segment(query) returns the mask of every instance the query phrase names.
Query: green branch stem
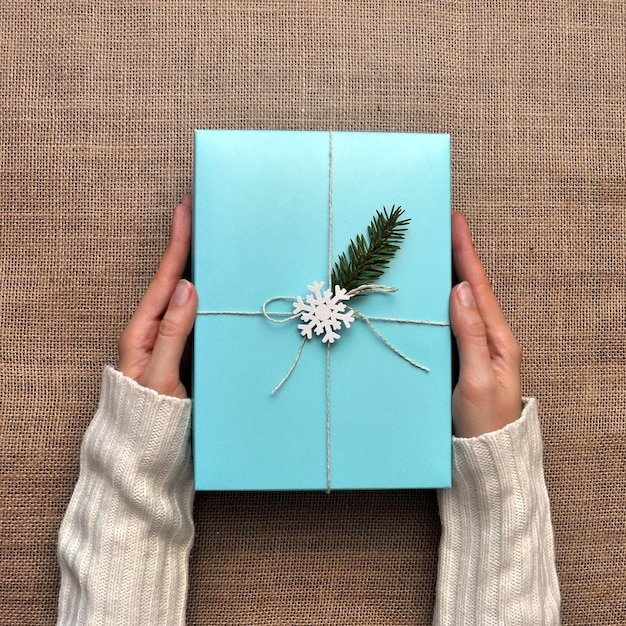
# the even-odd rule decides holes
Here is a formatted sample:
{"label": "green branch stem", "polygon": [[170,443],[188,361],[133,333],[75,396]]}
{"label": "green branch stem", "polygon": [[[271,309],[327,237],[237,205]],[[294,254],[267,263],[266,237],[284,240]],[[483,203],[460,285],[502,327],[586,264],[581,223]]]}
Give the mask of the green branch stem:
{"label": "green branch stem", "polygon": [[401,219],[405,211],[399,206],[394,205],[389,212],[384,206],[382,211],[377,211],[367,229],[368,239],[362,234],[357,235],[355,239],[350,241],[347,253],[341,253],[332,271],[332,286],[338,285],[349,291],[356,289],[363,285],[368,285],[376,281],[389,267],[390,262],[399,249],[411,218]]}

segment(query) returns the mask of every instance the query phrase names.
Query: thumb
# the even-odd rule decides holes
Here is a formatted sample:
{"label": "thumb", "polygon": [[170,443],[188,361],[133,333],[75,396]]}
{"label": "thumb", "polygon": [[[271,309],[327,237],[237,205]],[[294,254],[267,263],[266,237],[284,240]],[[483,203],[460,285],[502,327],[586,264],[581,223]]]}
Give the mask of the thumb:
{"label": "thumb", "polygon": [[166,311],[161,321],[150,359],[142,375],[140,383],[163,394],[181,397],[187,397],[183,386],[180,380],[180,370],[181,360],[185,345],[194,323],[197,306],[197,294],[194,286],[186,280],[180,280],[170,300]]}

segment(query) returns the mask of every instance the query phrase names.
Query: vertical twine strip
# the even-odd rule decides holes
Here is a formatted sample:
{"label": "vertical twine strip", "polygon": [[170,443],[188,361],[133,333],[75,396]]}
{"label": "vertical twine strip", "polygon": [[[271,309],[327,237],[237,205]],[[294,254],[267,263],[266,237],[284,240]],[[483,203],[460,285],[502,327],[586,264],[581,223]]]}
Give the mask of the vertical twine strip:
{"label": "vertical twine strip", "polygon": [[[328,203],[329,207],[329,243],[328,247],[329,251],[328,262],[328,286],[332,289],[332,269],[333,209],[333,135],[332,130],[329,130],[329,199]],[[327,396],[326,411],[327,420],[326,427],[327,482],[327,495],[331,490],[331,415],[330,396],[331,388],[330,353],[330,344],[327,342],[327,387],[326,392]]]}

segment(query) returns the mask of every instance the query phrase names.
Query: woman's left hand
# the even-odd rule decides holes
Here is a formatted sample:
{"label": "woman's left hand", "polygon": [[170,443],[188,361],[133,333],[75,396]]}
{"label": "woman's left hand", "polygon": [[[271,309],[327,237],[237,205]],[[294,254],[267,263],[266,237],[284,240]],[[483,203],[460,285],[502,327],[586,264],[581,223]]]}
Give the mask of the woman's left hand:
{"label": "woman's left hand", "polygon": [[119,363],[120,371],[143,386],[154,390],[161,394],[181,398],[187,398],[186,390],[180,379],[180,366],[185,345],[194,323],[197,306],[197,295],[194,285],[181,279],[189,253],[191,240],[191,196],[186,195],[174,210],[169,242],[156,273],[130,321],[118,339]]}

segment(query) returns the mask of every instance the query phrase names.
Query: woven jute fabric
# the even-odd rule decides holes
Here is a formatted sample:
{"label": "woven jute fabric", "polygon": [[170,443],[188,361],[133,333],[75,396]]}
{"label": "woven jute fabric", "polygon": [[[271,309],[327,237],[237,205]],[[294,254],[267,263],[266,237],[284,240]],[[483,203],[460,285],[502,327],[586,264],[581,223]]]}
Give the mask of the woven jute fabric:
{"label": "woven jute fabric", "polygon": [[[478,250],[511,325],[524,350],[523,393],[539,397],[562,592],[564,624],[626,624],[626,303],[625,157],[626,11],[623,0],[438,1],[388,0],[244,0],[240,1],[4,0],[0,5],[0,368],[0,624],[53,624],[59,580],[55,554],[57,530],[77,476],[79,443],[96,405],[102,365],[116,360],[116,340],[150,280],[166,243],[172,207],[191,187],[194,128],[240,128],[449,132],[453,136],[453,204],[469,218]],[[331,493],[201,493],[195,503],[197,538],[192,555],[189,624],[331,624],[380,625],[428,624],[432,616],[439,531],[436,503],[432,491]]]}

